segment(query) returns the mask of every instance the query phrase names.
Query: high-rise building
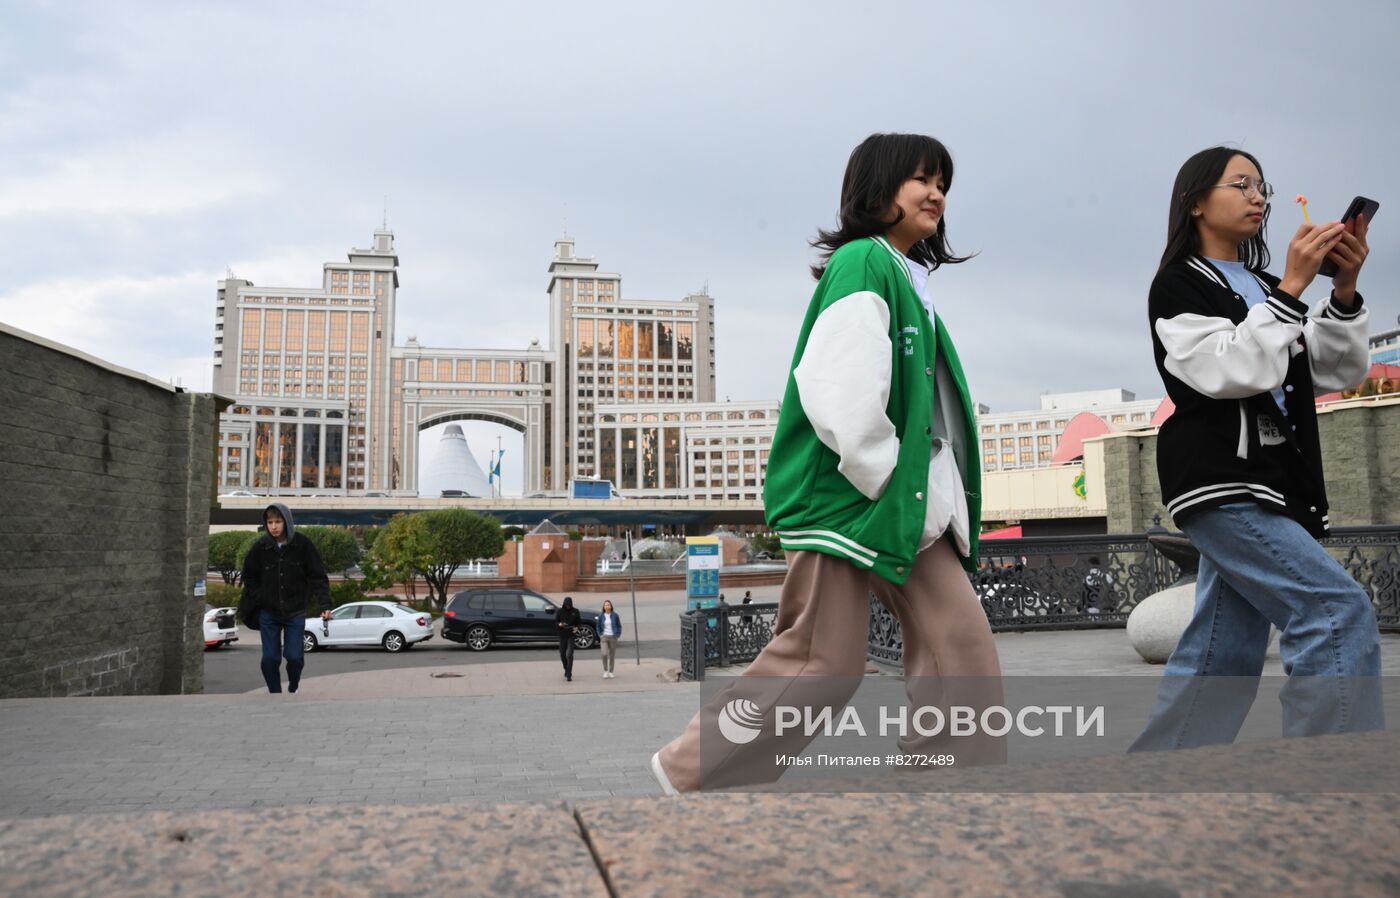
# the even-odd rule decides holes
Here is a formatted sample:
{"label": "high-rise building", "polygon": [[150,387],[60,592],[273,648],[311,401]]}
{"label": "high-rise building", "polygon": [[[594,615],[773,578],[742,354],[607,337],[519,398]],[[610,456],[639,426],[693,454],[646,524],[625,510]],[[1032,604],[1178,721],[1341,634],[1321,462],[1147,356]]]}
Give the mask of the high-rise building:
{"label": "high-rise building", "polygon": [[398,262],[389,230],[378,230],[371,249],[351,249],[346,262],[324,264],[321,288],[258,288],[251,281],[231,276],[218,283],[213,387],[216,392],[234,398],[234,405],[222,416],[220,483],[283,493],[389,489],[388,396]]}
{"label": "high-rise building", "polygon": [[550,418],[551,445],[560,450],[546,462],[547,478],[552,474],[558,489],[574,478],[602,477],[594,428],[598,406],[709,402],[715,398],[715,358],[713,300],[704,292],[677,301],[623,298],[621,275],[599,271],[596,259],[576,256],[571,238],[558,239],[550,267],[551,347],[555,350],[563,376],[554,395]]}

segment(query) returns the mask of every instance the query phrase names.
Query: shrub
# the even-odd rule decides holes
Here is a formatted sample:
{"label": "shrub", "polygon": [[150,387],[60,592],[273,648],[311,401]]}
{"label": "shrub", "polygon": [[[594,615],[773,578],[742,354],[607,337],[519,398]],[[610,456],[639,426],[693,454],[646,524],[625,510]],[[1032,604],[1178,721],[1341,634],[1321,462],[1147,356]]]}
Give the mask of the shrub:
{"label": "shrub", "polygon": [[326,570],[330,572],[342,572],[354,566],[360,561],[361,553],[358,545],[351,534],[342,527],[310,525],[296,528],[315,545],[322,558]]}
{"label": "shrub", "polygon": [[246,555],[247,549],[259,536],[258,531],[226,531],[209,535],[208,543],[208,560],[207,569],[218,571],[225,584],[233,586],[238,584],[241,573],[243,559]]}
{"label": "shrub", "polygon": [[[365,600],[366,595],[360,581],[347,579],[332,584],[330,589],[332,606],[337,607],[344,604]],[[315,608],[309,608],[308,613],[314,613]]]}
{"label": "shrub", "polygon": [[195,597],[195,602],[201,606],[206,603],[214,607],[232,607],[237,608],[241,599],[242,591],[241,587],[229,585],[217,582],[206,582],[207,595],[203,597]]}

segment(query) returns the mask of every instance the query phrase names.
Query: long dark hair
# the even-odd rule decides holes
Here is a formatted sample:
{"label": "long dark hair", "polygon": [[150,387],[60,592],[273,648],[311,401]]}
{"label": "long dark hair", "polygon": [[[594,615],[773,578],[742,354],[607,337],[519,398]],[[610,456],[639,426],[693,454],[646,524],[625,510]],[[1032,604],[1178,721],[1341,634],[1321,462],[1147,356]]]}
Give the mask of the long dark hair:
{"label": "long dark hair", "polygon": [[[912,134],[876,134],[869,136],[851,152],[842,184],[839,217],[840,226],[834,231],[820,230],[810,245],[823,250],[820,262],[810,267],[814,278],[820,278],[832,254],[843,245],[855,240],[884,234],[903,217],[902,210],[895,209],[896,217],[893,222],[885,220],[902,185],[921,168],[930,178],[941,173],[945,193],[952,188],[953,163],[950,153],[940,141],[928,136]],[[914,244],[907,255],[933,270],[944,264],[964,262],[969,258],[953,255],[946,239],[946,220],[941,217],[936,233]]]}
{"label": "long dark hair", "polygon": [[[1231,159],[1241,155],[1254,164],[1263,179],[1262,167],[1252,154],[1236,148],[1217,146],[1196,153],[1183,164],[1177,175],[1172,190],[1167,244],[1159,266],[1159,270],[1174,262],[1180,261],[1200,252],[1201,242],[1195,218],[1191,213],[1192,207],[1217,186]],[[1272,205],[1266,203],[1260,228],[1254,236],[1239,245],[1240,259],[1249,270],[1262,270],[1270,264],[1270,256],[1266,240],[1266,229]]]}

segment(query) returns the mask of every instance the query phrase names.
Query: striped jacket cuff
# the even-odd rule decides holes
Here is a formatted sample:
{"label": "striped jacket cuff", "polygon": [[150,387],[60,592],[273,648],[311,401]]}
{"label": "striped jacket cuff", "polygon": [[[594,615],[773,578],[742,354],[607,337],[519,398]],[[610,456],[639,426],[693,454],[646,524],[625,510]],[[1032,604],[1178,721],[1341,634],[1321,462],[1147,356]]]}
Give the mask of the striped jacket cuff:
{"label": "striped jacket cuff", "polygon": [[1363,306],[1363,297],[1358,293],[1354,294],[1353,302],[1349,307],[1338,302],[1334,291],[1328,303],[1323,309],[1322,316],[1342,321],[1352,320],[1359,316]]}
{"label": "striped jacket cuff", "polygon": [[1303,303],[1282,290],[1276,289],[1267,297],[1266,304],[1269,309],[1280,322],[1300,325],[1304,323],[1307,317],[1308,307]]}

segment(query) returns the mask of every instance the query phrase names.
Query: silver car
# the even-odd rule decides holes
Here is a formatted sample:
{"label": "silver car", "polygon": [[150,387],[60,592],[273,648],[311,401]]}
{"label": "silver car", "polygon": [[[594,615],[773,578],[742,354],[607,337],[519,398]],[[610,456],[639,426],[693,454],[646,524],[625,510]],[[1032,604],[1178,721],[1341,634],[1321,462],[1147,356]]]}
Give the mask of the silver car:
{"label": "silver car", "polygon": [[430,614],[391,601],[365,601],[342,605],[334,610],[329,621],[309,614],[305,621],[304,646],[307,652],[334,646],[382,646],[384,650],[391,652],[403,651],[420,642],[431,639],[434,634],[433,620]]}

